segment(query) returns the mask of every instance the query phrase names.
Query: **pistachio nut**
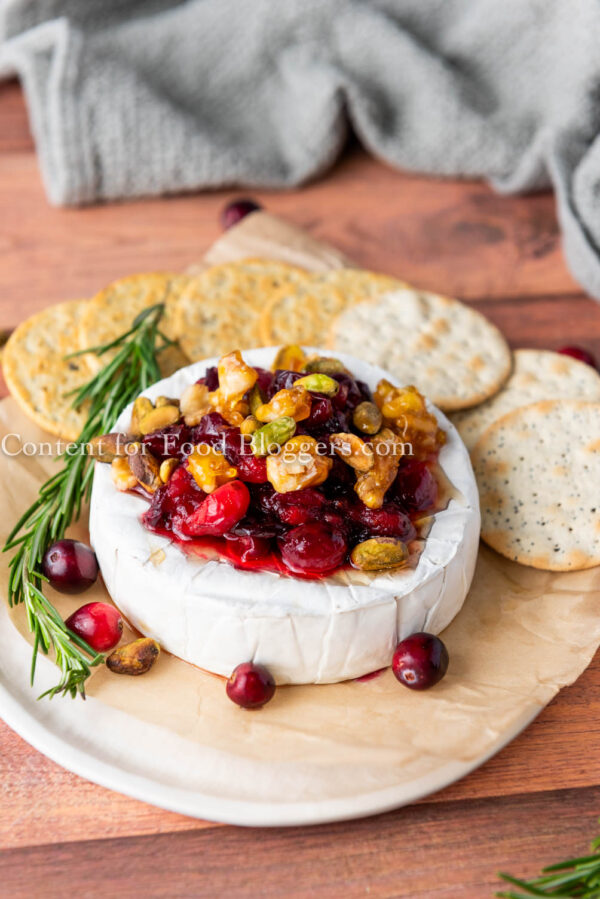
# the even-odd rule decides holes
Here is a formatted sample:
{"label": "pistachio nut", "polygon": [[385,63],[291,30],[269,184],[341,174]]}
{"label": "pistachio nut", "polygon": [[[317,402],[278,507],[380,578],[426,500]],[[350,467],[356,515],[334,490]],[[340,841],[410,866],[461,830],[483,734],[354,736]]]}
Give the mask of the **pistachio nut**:
{"label": "pistachio nut", "polygon": [[110,654],[106,660],[106,664],[110,671],[114,673],[135,676],[143,674],[150,670],[158,658],[160,651],[160,647],[157,641],[151,638],[144,637],[120,647]]}
{"label": "pistachio nut", "polygon": [[351,563],[354,567],[363,570],[373,570],[392,569],[404,567],[408,560],[409,554],[407,546],[399,538],[387,537],[374,537],[357,544],[353,549],[350,557]]}
{"label": "pistachio nut", "polygon": [[364,401],[359,404],[355,409],[353,413],[353,423],[356,428],[367,435],[376,435],[381,428],[383,421],[382,413],[375,403]]}
{"label": "pistachio nut", "polygon": [[335,396],[339,390],[339,383],[333,378],[326,374],[316,373],[312,373],[301,378],[294,382],[294,387],[303,387],[310,392],[319,393],[329,397]]}
{"label": "pistachio nut", "polygon": [[124,434],[116,432],[97,436],[91,439],[87,446],[87,453],[97,461],[105,463],[110,463],[117,457],[125,456],[127,452],[127,447],[130,439]]}
{"label": "pistachio nut", "polygon": [[272,451],[276,450],[295,434],[296,422],[291,416],[283,416],[266,424],[254,431],[251,438],[251,446],[253,454],[259,456],[266,456]]}

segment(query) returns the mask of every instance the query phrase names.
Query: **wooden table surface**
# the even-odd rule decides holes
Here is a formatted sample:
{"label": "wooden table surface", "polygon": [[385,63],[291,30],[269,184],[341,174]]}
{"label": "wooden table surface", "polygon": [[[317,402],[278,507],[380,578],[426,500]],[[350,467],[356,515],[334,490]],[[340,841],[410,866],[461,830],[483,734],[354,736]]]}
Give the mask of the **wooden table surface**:
{"label": "wooden table surface", "polygon": [[[497,869],[533,876],[540,864],[586,850],[600,812],[600,658],[574,685],[561,693],[523,735],[471,776],[412,807],[373,818],[328,826],[263,830],[222,826],[165,812],[84,781],[47,760],[0,722],[0,895],[19,897],[99,896],[105,892],[154,897],[386,897],[472,899],[494,895]],[[502,198],[477,181],[445,181],[395,172],[352,148],[326,178],[299,191],[253,193],[267,208],[332,243],[362,265],[462,298],[487,314],[503,330],[512,345],[555,348],[566,343],[582,343],[600,356],[600,306],[584,296],[565,267],[551,194]],[[198,258],[219,233],[218,213],[231,191],[72,210],[52,208],[46,204],[20,90],[16,84],[0,85],[0,327],[15,326],[24,316],[59,300],[89,296],[111,279],[138,271],[163,268],[180,269]]]}

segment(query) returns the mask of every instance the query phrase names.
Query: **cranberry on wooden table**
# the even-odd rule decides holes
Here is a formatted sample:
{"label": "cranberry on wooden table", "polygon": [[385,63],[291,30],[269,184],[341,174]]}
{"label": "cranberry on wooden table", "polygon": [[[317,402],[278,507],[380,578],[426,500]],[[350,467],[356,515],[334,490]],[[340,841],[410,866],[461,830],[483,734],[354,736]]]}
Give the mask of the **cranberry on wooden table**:
{"label": "cranberry on wooden table", "polygon": [[226,205],[222,211],[220,219],[223,229],[227,230],[240,222],[245,217],[249,214],[261,209],[260,205],[250,198],[239,198]]}
{"label": "cranberry on wooden table", "polygon": [[53,588],[63,593],[74,594],[82,592],[91,586],[97,579],[99,568],[95,553],[87,544],[71,539],[63,539],[54,543],[46,550],[42,562],[42,570]]}
{"label": "cranberry on wooden table", "polygon": [[68,628],[88,643],[96,652],[103,652],[113,649],[120,640],[123,629],[123,620],[118,610],[110,604],[101,602],[92,602],[82,606],[66,619],[65,623]]}
{"label": "cranberry on wooden table", "polygon": [[408,688],[415,690],[423,690],[431,688],[441,680],[446,674],[449,662],[449,656],[445,645],[439,637],[426,633],[421,632],[412,635],[399,643],[395,651],[392,662],[392,670],[398,681]]}
{"label": "cranberry on wooden table", "polygon": [[273,698],[276,688],[274,680],[268,669],[261,665],[247,662],[237,666],[227,681],[226,688],[227,696],[236,704],[245,709],[259,709]]}
{"label": "cranberry on wooden table", "polygon": [[576,359],[585,363],[594,368],[597,367],[596,359],[587,349],[578,346],[572,345],[570,346],[565,346],[559,349],[558,352]]}

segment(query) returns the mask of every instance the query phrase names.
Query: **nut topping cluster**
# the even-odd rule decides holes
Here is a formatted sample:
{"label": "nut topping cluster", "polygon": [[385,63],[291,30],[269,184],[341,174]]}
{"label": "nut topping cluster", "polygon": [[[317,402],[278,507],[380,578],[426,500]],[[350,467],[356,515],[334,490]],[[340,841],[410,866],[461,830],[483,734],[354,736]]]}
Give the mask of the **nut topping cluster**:
{"label": "nut topping cluster", "polygon": [[437,482],[431,468],[446,437],[416,387],[399,388],[382,379],[373,394],[334,357],[307,357],[299,346],[288,346],[279,350],[272,372],[249,366],[238,351],[227,354],[195,384],[188,385],[179,400],[161,395],[154,403],[142,396],[135,401],[128,434],[107,434],[92,441],[88,450],[98,461],[110,464],[116,489],[136,491],[151,500],[142,522],[149,529],[174,535],[179,540],[217,539],[222,556],[242,567],[268,567],[306,577],[320,577],[347,563],[366,571],[400,568],[408,563],[411,542],[418,533],[414,524],[437,505]]}

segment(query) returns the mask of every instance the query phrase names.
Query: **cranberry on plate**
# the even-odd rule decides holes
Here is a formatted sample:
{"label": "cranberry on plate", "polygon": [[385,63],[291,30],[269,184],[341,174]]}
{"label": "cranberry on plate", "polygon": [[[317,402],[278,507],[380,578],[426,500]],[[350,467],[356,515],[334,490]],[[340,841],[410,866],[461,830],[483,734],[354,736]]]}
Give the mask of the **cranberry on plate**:
{"label": "cranberry on plate", "polygon": [[426,690],[438,683],[446,674],[449,662],[449,656],[445,645],[439,637],[426,633],[421,632],[412,635],[399,643],[394,653],[392,663],[392,670],[398,681],[408,688],[415,690]]}
{"label": "cranberry on plate", "polygon": [[42,570],[53,588],[63,593],[74,594],[82,592],[91,586],[97,579],[99,568],[95,553],[87,544],[71,539],[62,539],[52,544],[45,552],[42,562]]}
{"label": "cranberry on plate", "polygon": [[597,368],[596,359],[587,349],[577,346],[571,345],[569,346],[565,346],[559,349],[558,352],[576,359],[587,364],[593,368]]}
{"label": "cranberry on plate", "polygon": [[114,606],[101,602],[92,602],[84,605],[78,609],[70,616],[65,621],[66,626],[90,645],[96,652],[103,652],[113,649],[120,640],[123,629],[123,620],[118,610]]}
{"label": "cranberry on plate", "polygon": [[259,709],[273,698],[276,688],[274,679],[266,667],[258,664],[247,662],[237,666],[227,681],[226,688],[227,696],[236,704],[245,709]]}
{"label": "cranberry on plate", "polygon": [[250,198],[237,198],[226,205],[222,211],[221,216],[221,225],[225,231],[237,224],[250,213],[257,211],[261,209],[260,205]]}

